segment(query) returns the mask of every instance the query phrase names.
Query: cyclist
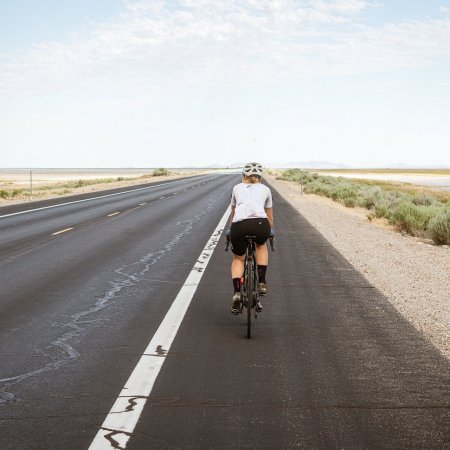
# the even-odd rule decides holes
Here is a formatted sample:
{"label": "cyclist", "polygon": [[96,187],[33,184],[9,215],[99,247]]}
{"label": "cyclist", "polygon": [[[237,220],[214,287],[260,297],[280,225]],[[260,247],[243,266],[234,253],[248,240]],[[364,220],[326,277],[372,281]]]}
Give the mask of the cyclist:
{"label": "cyclist", "polygon": [[256,236],[256,258],[258,277],[258,288],[260,296],[265,296],[267,292],[266,273],[268,262],[268,251],[266,242],[270,235],[273,224],[273,210],[272,195],[270,189],[261,183],[263,169],[260,163],[254,162],[245,165],[242,173],[243,177],[242,182],[234,186],[232,190],[230,228],[229,232],[233,255],[231,270],[234,292],[230,310],[232,314],[239,314],[241,279],[244,272],[244,262],[247,243],[244,236],[251,235]]}

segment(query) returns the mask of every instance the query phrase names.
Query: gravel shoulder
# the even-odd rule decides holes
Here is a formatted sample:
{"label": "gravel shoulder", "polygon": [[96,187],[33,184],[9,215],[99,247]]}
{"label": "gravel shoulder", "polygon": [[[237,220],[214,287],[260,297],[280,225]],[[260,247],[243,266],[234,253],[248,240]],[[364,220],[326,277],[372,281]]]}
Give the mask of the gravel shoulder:
{"label": "gravel shoulder", "polygon": [[297,183],[277,180],[272,176],[267,176],[268,182],[308,220],[335,248],[383,294],[402,315],[406,318],[450,360],[450,250],[448,246],[437,246],[427,241],[400,234],[382,222],[369,222],[366,210],[358,208],[350,209],[327,198],[308,194],[301,195],[301,188]]}

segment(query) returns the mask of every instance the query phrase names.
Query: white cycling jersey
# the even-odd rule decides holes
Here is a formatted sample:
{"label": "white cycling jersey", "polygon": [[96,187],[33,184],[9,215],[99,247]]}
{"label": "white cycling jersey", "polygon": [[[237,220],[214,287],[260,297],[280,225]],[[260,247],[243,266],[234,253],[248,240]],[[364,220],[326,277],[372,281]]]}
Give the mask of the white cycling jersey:
{"label": "white cycling jersey", "polygon": [[237,222],[252,218],[268,218],[264,208],[271,208],[273,207],[271,190],[268,187],[260,183],[249,184],[245,183],[241,183],[234,186],[232,193],[231,205],[236,207],[233,222]]}

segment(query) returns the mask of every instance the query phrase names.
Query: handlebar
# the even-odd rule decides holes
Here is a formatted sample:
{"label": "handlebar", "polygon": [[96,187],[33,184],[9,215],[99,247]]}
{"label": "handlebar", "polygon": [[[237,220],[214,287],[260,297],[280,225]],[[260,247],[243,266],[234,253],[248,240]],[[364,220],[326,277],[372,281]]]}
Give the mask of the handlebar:
{"label": "handlebar", "polygon": [[226,239],[225,250],[227,253],[229,249],[230,240],[230,236],[228,235],[226,235]]}

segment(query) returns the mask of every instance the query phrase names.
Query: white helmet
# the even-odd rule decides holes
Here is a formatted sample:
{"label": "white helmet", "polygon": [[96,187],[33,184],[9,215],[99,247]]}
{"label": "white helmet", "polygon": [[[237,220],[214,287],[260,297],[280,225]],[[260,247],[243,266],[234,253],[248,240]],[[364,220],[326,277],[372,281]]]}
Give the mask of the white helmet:
{"label": "white helmet", "polygon": [[263,168],[262,165],[256,162],[253,162],[246,164],[243,169],[242,174],[245,176],[251,176],[253,175],[261,177],[263,172]]}

